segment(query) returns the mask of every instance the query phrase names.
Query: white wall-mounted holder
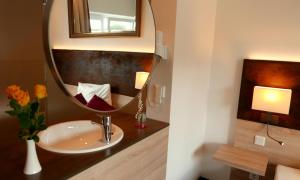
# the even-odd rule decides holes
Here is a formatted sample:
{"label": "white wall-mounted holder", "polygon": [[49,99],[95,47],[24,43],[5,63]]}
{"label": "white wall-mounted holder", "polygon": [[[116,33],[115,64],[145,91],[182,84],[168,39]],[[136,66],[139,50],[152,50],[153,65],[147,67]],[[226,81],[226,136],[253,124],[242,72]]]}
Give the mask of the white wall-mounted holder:
{"label": "white wall-mounted holder", "polygon": [[164,44],[163,39],[164,35],[162,31],[156,31],[156,54],[160,55],[161,56],[163,60],[167,60],[168,58],[168,47],[165,45]]}

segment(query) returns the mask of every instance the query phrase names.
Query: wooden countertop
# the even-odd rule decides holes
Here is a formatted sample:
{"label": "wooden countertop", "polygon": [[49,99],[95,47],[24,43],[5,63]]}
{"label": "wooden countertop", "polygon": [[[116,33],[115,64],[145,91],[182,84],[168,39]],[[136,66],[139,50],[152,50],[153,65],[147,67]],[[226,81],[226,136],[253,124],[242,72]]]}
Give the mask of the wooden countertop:
{"label": "wooden countertop", "polygon": [[261,153],[252,151],[245,149],[234,147],[230,145],[222,145],[213,156],[215,159],[220,161],[232,167],[239,169],[259,175],[264,176],[265,176],[266,171],[268,163],[268,157],[265,155]]}
{"label": "wooden countertop", "polygon": [[[105,159],[117,153],[138,142],[168,126],[169,124],[149,119],[146,123],[147,127],[144,129],[138,129],[134,126],[136,121],[132,115],[118,113],[112,115],[112,122],[122,128],[124,132],[124,137],[120,143],[108,149],[101,151],[85,154],[70,155],[64,154],[53,153],[42,149],[37,146],[37,152],[42,167],[42,171],[35,175],[28,176],[23,174],[23,170],[26,156],[26,146],[25,141],[22,141],[17,138],[18,126],[15,120],[10,119],[6,121],[1,120],[0,125],[0,168],[0,179],[4,177],[8,179],[49,180],[65,179],[73,176],[104,160]],[[67,119],[63,121],[51,121],[48,125],[54,124],[60,122],[68,121]],[[85,117],[80,119],[95,119],[95,115]]]}

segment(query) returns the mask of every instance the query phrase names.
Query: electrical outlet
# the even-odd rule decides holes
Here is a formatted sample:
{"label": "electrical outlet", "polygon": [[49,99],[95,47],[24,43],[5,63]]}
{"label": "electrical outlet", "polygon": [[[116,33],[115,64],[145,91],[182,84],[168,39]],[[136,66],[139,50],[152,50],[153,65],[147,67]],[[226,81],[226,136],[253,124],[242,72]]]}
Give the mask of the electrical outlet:
{"label": "electrical outlet", "polygon": [[260,136],[256,135],[254,139],[254,144],[261,146],[265,146],[265,144],[266,138],[264,136]]}

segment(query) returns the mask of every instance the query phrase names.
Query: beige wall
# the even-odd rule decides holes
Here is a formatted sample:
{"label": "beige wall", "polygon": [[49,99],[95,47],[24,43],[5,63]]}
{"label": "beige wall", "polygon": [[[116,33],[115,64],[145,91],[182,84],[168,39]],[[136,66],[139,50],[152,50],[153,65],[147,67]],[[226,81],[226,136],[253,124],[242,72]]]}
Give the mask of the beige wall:
{"label": "beige wall", "polygon": [[[213,44],[215,20],[216,0],[181,0],[177,2],[177,7],[175,45],[175,49],[173,67],[172,94],[171,99],[171,108],[169,148],[167,171],[167,179],[171,180],[194,179],[198,179],[202,166],[200,165],[202,156],[201,151],[204,140],[204,136],[207,116],[206,115],[207,101],[209,85],[209,80],[211,61],[211,56],[213,49]],[[168,7],[163,8],[168,9]]]}
{"label": "beige wall", "polygon": [[[155,119],[166,122],[170,122],[170,111],[171,95],[172,75],[172,71],[174,55],[175,28],[176,24],[176,0],[163,0],[165,1],[157,0],[152,0],[152,4],[153,12],[155,18],[156,30],[164,33],[163,41],[164,45],[168,47],[168,60],[162,60],[158,67],[153,75],[150,87],[150,89],[152,85],[160,85],[166,87],[166,96],[163,100],[161,105],[155,105],[154,106],[149,103],[147,105],[147,114],[150,118]],[[167,12],[165,7],[169,7]]]}
{"label": "beige wall", "polygon": [[141,37],[108,37],[74,38],[69,38],[68,16],[68,12],[67,1],[58,0],[54,0],[53,5],[51,12],[50,25],[50,31],[49,33],[50,43],[53,48],[72,49],[104,50],[119,51],[142,52],[149,52],[153,53],[155,48],[155,31],[154,22],[152,14],[151,9],[147,0],[143,0],[142,7],[141,33]]}
{"label": "beige wall", "polygon": [[[0,37],[0,119],[9,117],[4,112],[7,108],[8,101],[4,93],[5,87],[12,84],[17,84],[28,90],[32,91],[33,87],[35,83],[43,83],[44,79],[43,52],[42,48],[41,25],[42,18],[41,3],[40,1],[24,1],[13,0],[9,1],[0,1],[0,20],[1,24]],[[18,132],[12,132],[16,134]]]}
{"label": "beige wall", "polygon": [[300,13],[299,9],[300,5],[300,0],[266,0],[262,1],[256,0],[247,1],[243,0],[218,0],[215,36],[213,56],[212,69],[210,76],[210,85],[207,118],[205,148],[206,152],[203,164],[203,175],[213,179],[224,179],[228,173],[228,168],[226,168],[219,163],[211,159],[211,155],[216,149],[218,144],[223,143],[233,142],[234,130],[237,121],[236,116],[238,101],[242,68],[242,61],[244,58],[286,60],[300,61],[300,38],[299,34],[300,30]]}

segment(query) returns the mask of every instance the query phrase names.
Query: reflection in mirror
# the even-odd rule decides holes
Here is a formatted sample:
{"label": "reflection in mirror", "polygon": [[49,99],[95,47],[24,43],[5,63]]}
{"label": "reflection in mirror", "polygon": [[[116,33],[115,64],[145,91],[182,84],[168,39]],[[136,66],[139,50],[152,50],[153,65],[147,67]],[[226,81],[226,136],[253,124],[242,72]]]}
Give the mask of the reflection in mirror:
{"label": "reflection in mirror", "polygon": [[[52,49],[53,56],[57,70],[62,79],[64,85],[68,92],[81,103],[86,106],[101,111],[110,111],[121,108],[130,102],[139,92],[143,87],[149,76],[144,76],[144,74],[151,72],[158,62],[153,53],[118,52],[106,51],[76,50],[70,50]],[[136,78],[136,74],[140,74],[143,75]]]}
{"label": "reflection in mirror", "polygon": [[[59,86],[76,104],[93,111],[106,113],[116,111],[130,103],[143,89],[150,78],[152,73],[159,62],[161,58],[155,54],[155,29],[154,20],[150,4],[148,0],[142,0],[141,12],[142,21],[141,36],[128,38],[126,37],[103,38],[99,37],[83,38],[75,38],[77,39],[68,38],[68,20],[65,16],[68,12],[66,1],[56,0],[52,0],[52,9],[49,9],[49,27],[47,33],[48,34],[46,46],[49,50],[48,63],[50,67],[51,71]],[[136,78],[138,74],[151,74],[143,78]],[[92,10],[91,3],[89,5]]]}
{"label": "reflection in mirror", "polygon": [[69,21],[70,37],[98,36],[111,36],[115,35],[128,36],[139,36],[140,31],[141,7],[141,0],[68,0],[69,17]]}

